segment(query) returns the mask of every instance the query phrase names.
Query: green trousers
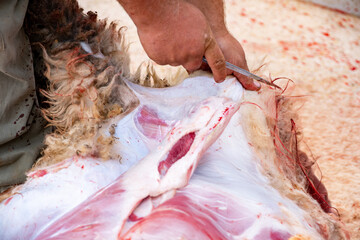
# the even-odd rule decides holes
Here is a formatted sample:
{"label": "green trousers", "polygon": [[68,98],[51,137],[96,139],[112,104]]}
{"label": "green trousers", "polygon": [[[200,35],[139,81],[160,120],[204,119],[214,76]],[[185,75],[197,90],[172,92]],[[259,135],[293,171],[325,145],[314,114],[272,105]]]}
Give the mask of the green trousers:
{"label": "green trousers", "polygon": [[31,51],[29,41],[22,27],[28,3],[28,0],[1,0],[0,3],[0,192],[10,186],[14,184],[22,183],[25,179],[25,173],[33,164],[38,156],[43,144],[45,120],[41,117],[36,95]]}

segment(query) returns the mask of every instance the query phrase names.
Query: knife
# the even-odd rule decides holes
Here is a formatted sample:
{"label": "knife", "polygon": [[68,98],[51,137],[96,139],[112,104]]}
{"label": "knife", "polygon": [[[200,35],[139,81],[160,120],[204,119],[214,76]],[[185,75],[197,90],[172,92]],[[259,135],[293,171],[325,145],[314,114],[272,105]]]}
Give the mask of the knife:
{"label": "knife", "polygon": [[[243,75],[251,78],[258,81],[268,85],[272,86],[276,88],[281,89],[280,87],[273,83],[260,77],[256,75],[251,73],[248,71],[230,63],[226,61],[226,68]],[[208,63],[205,57],[203,57],[203,62]]]}

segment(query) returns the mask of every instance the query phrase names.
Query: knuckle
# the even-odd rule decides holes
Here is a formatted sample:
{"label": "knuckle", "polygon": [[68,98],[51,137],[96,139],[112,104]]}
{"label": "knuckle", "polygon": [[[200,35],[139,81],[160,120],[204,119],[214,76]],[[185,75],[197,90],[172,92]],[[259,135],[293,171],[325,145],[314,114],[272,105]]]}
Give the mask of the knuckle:
{"label": "knuckle", "polygon": [[192,61],[199,62],[199,58],[201,63],[202,59],[202,58],[204,54],[204,52],[199,50],[199,49],[192,51],[190,56],[192,60],[193,58],[194,60]]}
{"label": "knuckle", "polygon": [[188,59],[192,59],[192,61],[198,61],[198,59],[202,59],[203,55],[204,55],[204,51],[202,47],[200,46],[196,46],[189,48],[187,51],[187,57]]}
{"label": "knuckle", "polygon": [[213,66],[215,67],[213,68],[220,69],[225,69],[225,60],[223,59],[216,59],[214,62]]}
{"label": "knuckle", "polygon": [[169,56],[162,56],[150,57],[153,61],[160,65],[166,65],[168,64],[173,66],[177,66],[179,65],[177,60],[172,56],[168,55]]}
{"label": "knuckle", "polygon": [[211,47],[215,45],[216,43],[215,39],[210,37],[206,37],[205,40],[205,47],[206,49]]}
{"label": "knuckle", "polygon": [[167,62],[162,59],[152,59],[153,61],[160,65],[164,65],[169,64]]}
{"label": "knuckle", "polygon": [[182,65],[175,62],[170,62],[172,63],[162,64],[165,65],[169,65],[175,67],[180,65]]}
{"label": "knuckle", "polygon": [[201,62],[196,61],[192,61],[192,62],[187,63],[184,65],[183,65],[188,71],[192,71],[191,72],[199,69],[201,65]]}

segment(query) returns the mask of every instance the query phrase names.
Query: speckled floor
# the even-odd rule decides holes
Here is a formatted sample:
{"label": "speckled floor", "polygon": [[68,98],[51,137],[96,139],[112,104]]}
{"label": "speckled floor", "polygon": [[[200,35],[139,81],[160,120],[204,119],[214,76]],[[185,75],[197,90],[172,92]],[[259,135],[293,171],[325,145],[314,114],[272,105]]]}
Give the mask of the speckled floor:
{"label": "speckled floor", "polygon": [[[302,133],[302,149],[310,154],[310,149],[322,172],[322,180],[327,187],[332,204],[337,208],[347,229],[352,233],[352,239],[360,239],[360,18],[298,0],[225,0],[227,22],[228,28],[242,44],[245,50],[250,68],[255,69],[263,62],[267,64],[261,73],[265,76],[277,77],[281,76],[291,78],[296,84],[294,95],[304,95],[304,104],[299,110]],[[118,20],[119,25],[128,26],[127,38],[131,43],[130,48],[132,71],[136,69],[139,63],[147,59],[138,39],[135,26],[120,6],[115,0],[80,0],[80,5],[87,10],[97,11],[100,18],[107,18],[111,20]]]}

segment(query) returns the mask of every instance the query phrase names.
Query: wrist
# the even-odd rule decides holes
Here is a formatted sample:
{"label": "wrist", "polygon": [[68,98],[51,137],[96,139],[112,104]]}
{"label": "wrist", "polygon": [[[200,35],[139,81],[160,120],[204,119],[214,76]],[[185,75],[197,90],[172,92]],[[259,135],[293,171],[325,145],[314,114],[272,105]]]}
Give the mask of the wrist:
{"label": "wrist", "polygon": [[227,29],[225,25],[222,27],[215,28],[210,25],[212,31],[215,38],[216,39],[218,39],[227,37],[231,36],[231,35]]}
{"label": "wrist", "polygon": [[224,7],[223,0],[185,0],[190,3],[196,7],[204,14],[213,33],[216,38],[224,36],[228,34],[228,32],[227,28],[225,24],[224,11]]}
{"label": "wrist", "polygon": [[123,7],[133,21],[139,30],[140,29],[156,28],[164,26],[167,22],[172,20],[176,14],[178,16],[179,9],[183,3],[183,1],[165,0],[117,0]]}
{"label": "wrist", "polygon": [[212,28],[213,34],[213,35],[215,39],[218,43],[225,41],[228,41],[226,40],[233,37],[229,31],[228,31],[226,27],[223,27],[225,28],[214,30]]}

